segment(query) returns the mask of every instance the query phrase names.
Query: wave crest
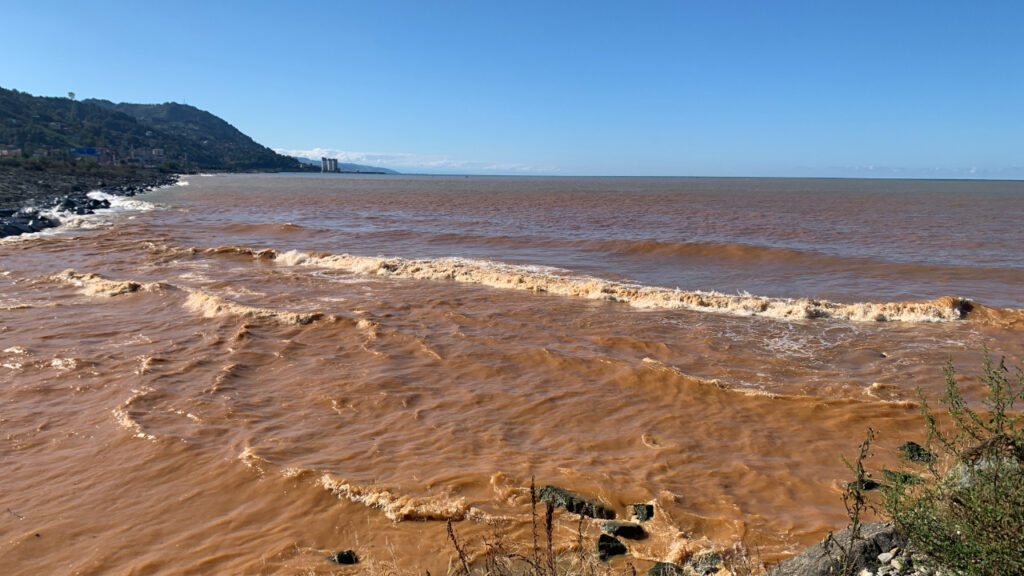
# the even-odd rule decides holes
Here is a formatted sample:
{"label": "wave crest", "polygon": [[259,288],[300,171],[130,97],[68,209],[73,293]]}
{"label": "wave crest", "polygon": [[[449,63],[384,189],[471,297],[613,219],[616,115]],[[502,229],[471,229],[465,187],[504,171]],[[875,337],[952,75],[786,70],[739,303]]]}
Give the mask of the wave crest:
{"label": "wave crest", "polygon": [[[326,316],[320,312],[296,312],[277,310],[241,304],[201,290],[156,282],[152,283],[144,283],[132,280],[111,281],[96,273],[79,273],[70,268],[49,278],[82,288],[84,295],[114,297],[144,291],[156,291],[161,290],[180,291],[188,294],[183,304],[186,309],[201,313],[204,317],[235,316],[247,319],[271,320],[284,324],[307,325],[322,319]],[[245,337],[241,332],[235,338]]]}
{"label": "wave crest", "polygon": [[947,322],[965,318],[975,307],[971,300],[950,296],[922,301],[847,304],[806,298],[796,299],[763,297],[746,294],[731,295],[712,291],[688,291],[614,281],[579,275],[561,269],[539,266],[526,266],[461,258],[415,259],[358,256],[346,254],[327,254],[296,251],[278,252],[272,249],[229,248],[221,247],[215,253],[229,252],[273,260],[281,265],[331,268],[357,274],[439,281],[450,281],[564,296],[625,303],[641,309],[685,309],[742,316],[760,316],[785,320],[832,319],[866,322]]}
{"label": "wave crest", "polygon": [[251,319],[268,319],[287,324],[295,324],[304,325],[312,323],[324,317],[321,312],[305,313],[283,311],[244,305],[198,290],[188,290],[189,294],[184,303],[185,308],[202,314],[208,318],[227,315]]}
{"label": "wave crest", "polygon": [[143,283],[129,280],[119,281],[109,280],[95,273],[79,273],[72,269],[67,269],[60,273],[53,275],[53,279],[82,288],[82,293],[91,296],[100,296],[113,297],[143,291],[155,291],[161,288],[160,283]]}
{"label": "wave crest", "polygon": [[371,486],[361,486],[334,479],[328,474],[323,474],[318,483],[323,487],[340,498],[345,498],[353,502],[381,510],[386,517],[396,522],[407,520],[450,520],[457,521],[467,519],[489,522],[493,520],[489,514],[467,504],[464,498],[424,497],[416,497],[396,494],[387,489]]}

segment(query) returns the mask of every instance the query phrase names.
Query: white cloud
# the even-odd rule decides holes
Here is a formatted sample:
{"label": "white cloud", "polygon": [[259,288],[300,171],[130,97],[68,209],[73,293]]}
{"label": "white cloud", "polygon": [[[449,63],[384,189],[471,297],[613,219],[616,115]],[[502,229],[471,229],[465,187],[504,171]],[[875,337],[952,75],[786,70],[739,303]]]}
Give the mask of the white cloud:
{"label": "white cloud", "polygon": [[353,163],[397,170],[401,172],[424,173],[493,174],[550,174],[557,173],[558,169],[537,167],[524,164],[457,160],[441,155],[427,155],[403,153],[380,153],[356,152],[325,148],[314,148],[306,150],[275,148],[276,152],[286,155],[314,159],[318,159],[322,157],[335,158],[340,162]]}

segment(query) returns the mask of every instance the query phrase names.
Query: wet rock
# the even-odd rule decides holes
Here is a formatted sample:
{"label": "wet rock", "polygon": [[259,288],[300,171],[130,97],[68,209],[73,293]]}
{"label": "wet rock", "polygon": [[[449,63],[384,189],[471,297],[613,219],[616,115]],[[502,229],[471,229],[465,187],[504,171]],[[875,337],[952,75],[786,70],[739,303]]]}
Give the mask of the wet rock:
{"label": "wet rock", "polygon": [[639,522],[645,522],[654,518],[654,506],[650,504],[634,504],[632,506],[633,512]]}
{"label": "wet rock", "polygon": [[6,222],[5,228],[14,230],[16,234],[34,233],[37,230],[34,230],[25,223],[14,219],[12,219]]}
{"label": "wet rock", "polygon": [[695,573],[702,576],[708,576],[719,571],[719,567],[723,562],[722,556],[716,552],[709,552],[696,555],[689,560],[686,565]]}
{"label": "wet rock", "polygon": [[19,229],[14,227],[5,222],[0,222],[0,237],[5,237],[19,235],[23,232]]}
{"label": "wet rock", "polygon": [[619,540],[606,534],[601,534],[597,542],[597,548],[598,556],[601,561],[605,561],[613,556],[626,554],[627,550],[626,546]]}
{"label": "wet rock", "polygon": [[338,564],[349,565],[358,563],[358,558],[355,552],[351,550],[346,550],[344,551],[340,551],[335,554],[328,557],[327,559]]}
{"label": "wet rock", "polygon": [[641,539],[647,536],[644,530],[639,524],[629,522],[609,521],[601,524],[602,531],[612,536],[633,539]]}
{"label": "wet rock", "polygon": [[[1022,463],[1013,457],[1004,458],[988,456],[972,463],[959,463],[946,474],[946,479],[954,481],[959,491],[966,491],[974,487],[980,475],[984,484],[998,479],[1007,479],[1004,481],[1013,481],[1020,476],[1019,469]],[[954,493],[954,497],[959,496]]]}
{"label": "wet rock", "polygon": [[586,516],[602,519],[613,519],[617,516],[614,511],[600,504],[585,499],[568,491],[546,484],[539,489],[540,500],[555,507],[560,507],[570,512]]}
{"label": "wet rock", "polygon": [[873,570],[879,566],[878,555],[905,545],[903,538],[898,535],[891,523],[879,522],[861,524],[860,539],[853,539],[849,528],[834,534],[834,538],[838,544],[825,540],[806,549],[796,556],[785,560],[774,567],[770,572],[773,576],[827,576],[839,572],[841,549],[849,549],[854,573],[867,569]]}
{"label": "wet rock", "polygon": [[887,481],[894,484],[902,484],[907,485],[912,484],[916,484],[920,482],[920,478],[916,475],[898,471],[895,471],[884,468],[881,471],[883,478]]}
{"label": "wet rock", "polygon": [[682,567],[666,562],[659,562],[649,569],[648,576],[686,576],[686,571]]}
{"label": "wet rock", "polygon": [[935,461],[935,455],[918,444],[912,441],[905,443],[899,447],[899,451],[903,457],[913,462],[922,463],[931,463]]}

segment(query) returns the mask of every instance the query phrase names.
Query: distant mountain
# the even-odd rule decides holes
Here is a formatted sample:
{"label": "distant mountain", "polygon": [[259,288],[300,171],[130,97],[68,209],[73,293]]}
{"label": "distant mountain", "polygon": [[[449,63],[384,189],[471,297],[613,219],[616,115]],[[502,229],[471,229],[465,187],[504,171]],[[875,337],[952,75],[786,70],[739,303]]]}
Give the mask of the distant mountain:
{"label": "distant mountain", "polygon": [[81,149],[104,160],[167,167],[175,169],[242,170],[296,170],[301,167],[295,159],[281,155],[257,143],[217,116],[194,107],[175,103],[155,104],[117,104],[104,100],[75,101],[69,98],[38,97],[22,92],[0,88],[0,151],[6,150],[9,156],[17,149],[21,156],[38,155],[56,156],[67,155],[69,149]]}
{"label": "distant mountain", "polygon": [[[343,173],[364,173],[387,174],[400,174],[399,172],[392,170],[375,166],[338,162],[338,170]],[[302,164],[318,168],[321,166],[321,160],[301,157],[294,157]]]}

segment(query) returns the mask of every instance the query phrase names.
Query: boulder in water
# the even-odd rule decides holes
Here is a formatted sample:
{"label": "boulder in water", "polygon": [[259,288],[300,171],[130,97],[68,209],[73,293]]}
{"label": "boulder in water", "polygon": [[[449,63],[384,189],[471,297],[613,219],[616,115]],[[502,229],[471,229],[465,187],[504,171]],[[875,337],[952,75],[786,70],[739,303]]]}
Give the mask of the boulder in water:
{"label": "boulder in water", "polygon": [[638,524],[630,522],[609,521],[602,523],[601,527],[602,531],[609,535],[619,537],[631,539],[643,539],[646,535],[644,529]]}
{"label": "boulder in water", "polygon": [[654,506],[650,504],[632,504],[633,513],[639,522],[646,522],[654,517]]}
{"label": "boulder in water", "polygon": [[563,508],[569,512],[600,519],[613,519],[617,516],[614,511],[600,504],[585,499],[566,490],[549,485],[544,485],[539,490],[540,500],[553,506]]}
{"label": "boulder in water", "polygon": [[915,442],[909,441],[899,447],[900,454],[905,458],[913,462],[922,463],[931,463],[935,461],[935,455]]}
{"label": "boulder in water", "polygon": [[351,550],[346,550],[344,551],[340,551],[328,557],[328,560],[335,563],[345,565],[349,565],[358,563],[358,558],[355,552]]}
{"label": "boulder in water", "polygon": [[613,556],[626,554],[627,549],[623,543],[615,538],[606,534],[601,534],[597,542],[597,549],[599,560],[604,561]]}

